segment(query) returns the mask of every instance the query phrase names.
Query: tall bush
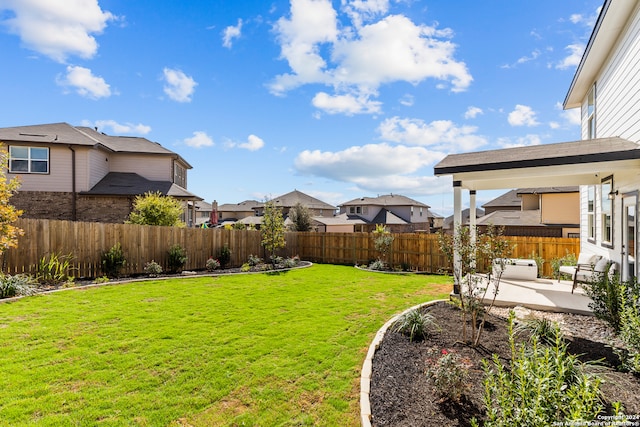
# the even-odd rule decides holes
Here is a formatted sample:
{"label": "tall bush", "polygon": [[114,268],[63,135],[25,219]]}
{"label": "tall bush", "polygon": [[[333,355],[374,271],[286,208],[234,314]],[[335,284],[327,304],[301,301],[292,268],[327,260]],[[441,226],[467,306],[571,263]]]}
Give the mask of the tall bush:
{"label": "tall bush", "polygon": [[101,258],[102,269],[104,274],[108,277],[113,278],[119,277],[121,269],[126,265],[126,259],[121,246],[119,242],[114,245],[107,251],[102,253]]}
{"label": "tall bush", "polygon": [[284,220],[282,210],[276,206],[274,201],[270,200],[265,203],[264,208],[264,214],[260,230],[262,234],[262,240],[261,244],[270,255],[271,261],[275,268],[276,258],[276,251],[286,246]]}
{"label": "tall bush", "polygon": [[10,198],[15,194],[21,184],[16,176],[9,180],[6,176],[6,169],[8,153],[4,150],[2,142],[0,144],[0,164],[3,166],[0,169],[0,255],[9,248],[16,247],[18,242],[18,238],[24,234],[23,230],[13,225],[23,212],[17,209],[9,203]]}
{"label": "tall bush", "polygon": [[171,273],[175,273],[180,272],[186,263],[188,259],[186,254],[186,250],[179,244],[175,244],[169,248],[168,253],[168,268]]}
{"label": "tall bush", "polygon": [[184,210],[181,202],[174,198],[169,196],[164,196],[159,192],[148,192],[141,196],[136,196],[133,208],[126,223],[143,225],[172,226],[184,227],[185,223],[181,220]]}
{"label": "tall bush", "polygon": [[375,249],[378,253],[378,260],[384,262],[386,265],[388,262],[388,256],[390,252],[394,240],[394,236],[390,233],[386,226],[382,224],[377,224],[375,229],[373,232],[373,240]]}

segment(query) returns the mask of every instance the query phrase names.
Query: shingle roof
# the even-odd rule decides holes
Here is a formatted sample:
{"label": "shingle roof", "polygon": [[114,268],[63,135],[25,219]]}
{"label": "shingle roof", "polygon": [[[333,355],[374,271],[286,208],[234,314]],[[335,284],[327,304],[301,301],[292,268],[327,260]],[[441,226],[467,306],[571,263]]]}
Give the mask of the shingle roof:
{"label": "shingle roof", "polygon": [[579,186],[563,186],[561,187],[544,187],[524,188],[520,188],[516,190],[517,194],[540,194],[563,193],[568,193],[579,192]]}
{"label": "shingle roof", "polygon": [[545,226],[541,222],[541,212],[538,210],[526,210],[522,211],[496,211],[477,219],[477,225],[487,225],[492,224],[496,226]]}
{"label": "shingle roof", "polygon": [[85,195],[106,195],[129,196],[142,195],[148,192],[159,192],[166,196],[171,196],[177,198],[187,198],[191,200],[203,200],[203,199],[176,185],[168,181],[151,181],[135,173],[128,173],[110,172],[91,189],[88,191],[79,193]]}
{"label": "shingle roof", "polygon": [[100,146],[109,151],[120,153],[136,153],[166,155],[178,157],[188,168],[192,166],[177,154],[157,143],[141,137],[119,136],[112,136],[101,133],[92,128],[86,127],[75,127],[67,123],[58,123],[0,128],[0,141],[11,142],[39,143],[96,147]]}
{"label": "shingle roof", "polygon": [[254,210],[254,208],[259,207],[263,205],[263,203],[253,200],[246,200],[236,204],[224,204],[219,206],[218,209],[219,212],[249,212]]}
{"label": "shingle roof", "polygon": [[472,172],[480,172],[547,166],[593,163],[622,160],[640,159],[640,147],[634,142],[617,137],[577,141],[493,150],[448,155],[434,167],[434,175],[450,175],[455,173]]}
{"label": "shingle roof", "polygon": [[322,201],[297,190],[273,198],[275,205],[279,207],[293,207],[298,203],[310,209],[321,210],[331,210],[336,211],[336,207]]}
{"label": "shingle roof", "polygon": [[513,189],[501,195],[482,205],[484,207],[520,207],[522,202],[521,198],[518,195],[518,190]]}
{"label": "shingle roof", "polygon": [[341,204],[340,206],[358,205],[359,206],[366,205],[389,206],[416,206],[429,208],[430,206],[405,196],[396,194],[389,194],[376,197],[364,197],[355,199]]}
{"label": "shingle roof", "polygon": [[355,225],[368,224],[368,222],[356,215],[349,215],[345,213],[330,217],[322,217],[316,216],[312,217],[312,220],[325,225]]}
{"label": "shingle roof", "polygon": [[407,224],[407,222],[401,218],[386,209],[381,209],[371,222],[375,224],[384,224],[388,225],[395,224]]}

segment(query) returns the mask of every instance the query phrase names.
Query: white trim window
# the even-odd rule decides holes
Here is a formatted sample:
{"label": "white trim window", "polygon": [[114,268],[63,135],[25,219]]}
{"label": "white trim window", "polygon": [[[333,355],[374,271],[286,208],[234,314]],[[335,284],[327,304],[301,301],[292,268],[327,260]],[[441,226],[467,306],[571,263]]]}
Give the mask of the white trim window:
{"label": "white trim window", "polygon": [[49,174],[49,148],[45,147],[11,146],[9,148],[9,172],[14,173],[22,173],[45,174]]}
{"label": "white trim window", "polygon": [[588,95],[587,100],[587,123],[588,139],[592,139],[596,138],[596,87],[594,83]]}
{"label": "white trim window", "polygon": [[595,186],[589,186],[587,190],[587,225],[588,229],[587,231],[589,240],[594,241],[596,237],[595,214]]}
{"label": "white trim window", "polygon": [[613,241],[613,200],[609,197],[610,193],[613,194],[613,177],[608,177],[603,180],[601,186],[601,232],[602,244],[608,246],[612,245]]}

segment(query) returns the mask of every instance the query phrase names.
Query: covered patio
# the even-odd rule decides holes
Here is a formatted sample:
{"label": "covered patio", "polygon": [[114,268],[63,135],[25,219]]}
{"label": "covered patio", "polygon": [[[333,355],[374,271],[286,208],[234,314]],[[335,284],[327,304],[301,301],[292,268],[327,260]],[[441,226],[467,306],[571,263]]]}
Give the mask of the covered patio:
{"label": "covered patio", "polygon": [[[531,146],[448,155],[434,167],[434,176],[453,176],[454,233],[461,224],[463,205],[463,190],[468,190],[468,205],[470,213],[476,213],[476,191],[481,190],[494,190],[527,187],[600,185],[605,178],[615,175],[635,175],[640,168],[640,150],[638,145],[628,140],[615,137]],[[569,311],[580,312],[589,312],[588,305],[589,300],[580,289],[571,295],[571,282],[539,279],[534,282],[502,280],[497,299],[498,303],[505,305],[523,304],[532,308],[545,309],[564,308]],[[581,248],[584,248],[585,224],[584,211],[581,215]],[[625,195],[612,188],[609,197],[614,202]],[[470,232],[475,235],[476,217],[472,214],[469,219]],[[454,269],[460,270],[460,258],[454,253]],[[460,293],[460,283],[454,283],[454,294]],[[622,263],[621,254],[616,260],[612,255],[612,261]],[[493,296],[491,290],[486,294]]]}

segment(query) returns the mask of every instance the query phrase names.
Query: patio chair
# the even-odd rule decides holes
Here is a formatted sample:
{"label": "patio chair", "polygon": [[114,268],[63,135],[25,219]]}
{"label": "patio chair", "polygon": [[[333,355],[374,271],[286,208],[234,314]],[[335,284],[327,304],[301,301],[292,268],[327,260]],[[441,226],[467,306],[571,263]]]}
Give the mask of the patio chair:
{"label": "patio chair", "polygon": [[581,253],[578,258],[577,265],[569,266],[560,266],[559,272],[565,274],[570,275],[573,282],[572,287],[572,293],[574,293],[576,286],[580,283],[589,283],[598,280],[612,268],[612,262],[608,259],[598,255]]}

